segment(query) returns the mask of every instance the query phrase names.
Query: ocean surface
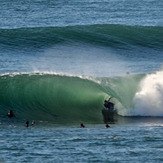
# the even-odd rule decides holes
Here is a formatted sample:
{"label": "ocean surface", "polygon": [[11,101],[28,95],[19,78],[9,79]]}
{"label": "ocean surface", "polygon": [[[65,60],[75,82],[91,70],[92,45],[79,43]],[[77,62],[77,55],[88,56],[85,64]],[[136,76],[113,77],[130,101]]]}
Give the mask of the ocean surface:
{"label": "ocean surface", "polygon": [[[163,1],[159,0],[75,0],[69,1],[65,0],[1,0],[0,3],[0,162],[40,162],[120,162],[163,162],[163,158],[162,154],[163,150],[163,80]],[[115,105],[115,114],[108,112],[103,105],[105,100],[112,96],[111,100]],[[9,110],[13,110],[16,117],[10,118],[7,116]],[[24,126],[26,121],[29,121],[29,127]],[[80,123],[84,123],[85,128],[80,128]],[[105,128],[105,123],[109,124],[111,128]],[[35,121],[35,125],[31,126],[31,121]]]}

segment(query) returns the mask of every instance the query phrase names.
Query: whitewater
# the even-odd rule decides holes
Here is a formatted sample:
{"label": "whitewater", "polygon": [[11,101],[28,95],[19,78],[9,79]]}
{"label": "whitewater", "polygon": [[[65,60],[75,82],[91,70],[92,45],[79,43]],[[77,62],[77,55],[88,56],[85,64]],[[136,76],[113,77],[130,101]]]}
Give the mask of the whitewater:
{"label": "whitewater", "polygon": [[0,90],[1,94],[0,98],[1,104],[1,115],[5,115],[5,114],[9,108],[14,108],[17,118],[54,121],[58,123],[65,121],[67,123],[76,120],[80,121],[97,122],[95,123],[102,121],[101,112],[104,108],[103,104],[105,99],[112,97],[112,101],[115,105],[117,113],[122,116],[163,116],[162,108],[163,88],[162,76],[163,72],[159,70],[158,72],[150,74],[133,75],[127,74],[122,77],[89,77],[60,74],[50,73],[33,73],[5,74],[0,76]]}
{"label": "whitewater", "polygon": [[[75,0],[69,1],[65,0],[1,0],[0,3],[0,163],[26,162],[45,163],[55,162],[58,163],[80,162],[78,163],[93,162],[105,163],[108,162],[130,162],[134,163],[141,162],[162,162],[163,142],[163,50],[163,2],[159,0]],[[112,113],[104,108],[104,100],[110,99],[110,96],[115,109]],[[7,115],[9,110],[14,111],[15,117],[9,118]],[[81,123],[85,124],[85,128],[80,128]],[[110,128],[105,128],[105,124],[109,124]],[[25,127],[27,122],[29,122],[29,126]],[[33,126],[31,122],[35,122]]]}

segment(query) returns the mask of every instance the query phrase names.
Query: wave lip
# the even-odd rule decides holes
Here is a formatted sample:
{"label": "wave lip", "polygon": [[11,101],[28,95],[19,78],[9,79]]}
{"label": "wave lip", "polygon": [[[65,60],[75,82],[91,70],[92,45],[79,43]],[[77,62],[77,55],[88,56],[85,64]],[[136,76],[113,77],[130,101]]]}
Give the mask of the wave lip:
{"label": "wave lip", "polygon": [[12,109],[18,119],[28,119],[41,120],[54,121],[58,123],[64,123],[76,121],[79,123],[82,121],[87,122],[99,123],[103,122],[104,118],[106,119],[110,116],[103,106],[105,100],[112,96],[114,97],[111,102],[115,103],[115,108],[118,115],[124,116],[163,116],[162,104],[163,92],[163,82],[162,80],[163,72],[160,71],[155,73],[143,75],[128,75],[121,77],[114,77],[110,78],[104,77],[92,78],[94,79],[69,75],[46,73],[5,74],[0,76],[0,115],[7,115],[8,110]]}

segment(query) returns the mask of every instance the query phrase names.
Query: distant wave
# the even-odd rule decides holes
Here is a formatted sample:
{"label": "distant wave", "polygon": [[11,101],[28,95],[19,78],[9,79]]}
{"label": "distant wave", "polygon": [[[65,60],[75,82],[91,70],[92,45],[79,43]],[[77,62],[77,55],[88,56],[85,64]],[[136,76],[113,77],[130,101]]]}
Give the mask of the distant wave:
{"label": "distant wave", "polygon": [[124,116],[163,116],[162,105],[163,90],[162,77],[162,71],[153,74],[143,75],[128,75],[121,77],[117,77],[111,78],[103,77],[91,79],[75,76],[70,76],[58,74],[38,73],[14,74],[0,75],[0,115],[6,115],[9,109],[13,109],[18,119],[30,119],[41,120],[56,121],[59,123],[65,123],[69,121],[79,121],[96,122],[103,121],[102,111],[104,108],[103,104],[105,99],[107,99],[111,96],[113,96],[112,101],[115,105],[118,114]]}
{"label": "distant wave", "polygon": [[11,46],[16,47],[14,46],[25,47],[36,47],[40,48],[49,47],[53,46],[57,44],[64,44],[68,43],[70,44],[75,42],[85,44],[91,44],[110,47],[113,48],[128,48],[132,46],[140,46],[150,48],[154,48],[161,49],[163,48],[162,44],[163,40],[163,27],[157,26],[130,26],[110,24],[105,24],[101,25],[79,25],[75,26],[57,27],[51,27],[29,28],[7,29],[0,29],[0,46]]}

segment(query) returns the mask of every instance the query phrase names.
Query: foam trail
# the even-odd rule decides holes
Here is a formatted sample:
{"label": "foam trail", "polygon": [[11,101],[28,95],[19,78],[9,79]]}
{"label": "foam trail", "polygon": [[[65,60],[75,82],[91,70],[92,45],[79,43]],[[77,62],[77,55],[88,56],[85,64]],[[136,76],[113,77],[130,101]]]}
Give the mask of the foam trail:
{"label": "foam trail", "polygon": [[146,76],[143,80],[140,85],[140,89],[135,95],[134,99],[135,107],[133,111],[134,116],[135,115],[148,116],[163,116],[163,71],[159,71],[154,74],[150,74]]}

